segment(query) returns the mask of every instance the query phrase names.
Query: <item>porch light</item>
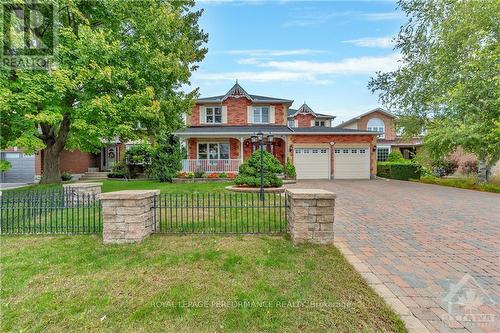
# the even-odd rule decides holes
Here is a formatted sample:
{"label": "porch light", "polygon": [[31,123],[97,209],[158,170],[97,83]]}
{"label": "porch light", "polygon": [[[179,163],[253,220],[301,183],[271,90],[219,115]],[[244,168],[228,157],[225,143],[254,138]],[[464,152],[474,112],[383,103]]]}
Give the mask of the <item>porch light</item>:
{"label": "porch light", "polygon": [[267,138],[269,143],[272,143],[274,138],[272,134],[269,134]]}
{"label": "porch light", "polygon": [[252,135],[251,138],[252,143],[256,143],[258,139],[256,135]]}
{"label": "porch light", "polygon": [[259,132],[258,134],[257,132],[257,136],[259,140],[259,142],[262,142],[263,140],[264,134],[261,132]]}

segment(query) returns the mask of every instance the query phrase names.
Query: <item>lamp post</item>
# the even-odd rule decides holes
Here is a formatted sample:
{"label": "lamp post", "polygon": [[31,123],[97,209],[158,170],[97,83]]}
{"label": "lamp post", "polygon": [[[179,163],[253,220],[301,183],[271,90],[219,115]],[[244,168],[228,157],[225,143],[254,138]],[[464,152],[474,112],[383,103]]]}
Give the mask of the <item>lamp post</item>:
{"label": "lamp post", "polygon": [[[260,201],[264,201],[265,196],[264,195],[264,168],[263,157],[264,135],[261,131],[255,135],[252,135],[251,139],[253,143],[259,143],[260,155],[260,176],[261,180],[260,185]],[[272,144],[273,140],[273,135],[270,133],[267,137],[267,142]]]}

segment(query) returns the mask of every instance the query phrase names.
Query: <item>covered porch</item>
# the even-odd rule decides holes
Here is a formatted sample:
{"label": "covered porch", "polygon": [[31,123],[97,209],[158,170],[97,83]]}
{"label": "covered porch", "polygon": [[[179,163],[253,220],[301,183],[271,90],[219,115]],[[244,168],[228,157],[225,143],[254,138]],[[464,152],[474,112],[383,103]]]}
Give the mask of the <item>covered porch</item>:
{"label": "covered porch", "polygon": [[[183,138],[185,146],[187,150],[187,159],[182,160],[182,171],[187,172],[220,173],[237,173],[241,164],[256,150],[259,149],[259,143],[251,141],[251,135],[243,136],[229,136],[207,137],[187,137]],[[283,165],[287,157],[287,140],[286,136],[274,136],[272,142],[264,142],[264,149],[275,156]]]}

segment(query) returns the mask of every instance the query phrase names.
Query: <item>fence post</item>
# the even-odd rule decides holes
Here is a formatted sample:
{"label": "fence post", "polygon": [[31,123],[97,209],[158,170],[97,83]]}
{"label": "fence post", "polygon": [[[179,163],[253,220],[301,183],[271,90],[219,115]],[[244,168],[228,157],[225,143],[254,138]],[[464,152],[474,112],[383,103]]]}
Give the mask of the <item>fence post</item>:
{"label": "fence post", "polygon": [[89,198],[89,203],[93,200],[98,200],[101,192],[102,183],[73,183],[69,184],[63,184],[64,198],[65,202],[64,206],[72,206],[77,204],[83,198]]}
{"label": "fence post", "polygon": [[125,191],[108,192],[101,195],[101,201],[103,213],[103,240],[105,244],[138,243],[151,234],[154,230],[154,199],[161,192],[158,190],[123,190]]}
{"label": "fence post", "polygon": [[318,189],[286,189],[288,205],[287,214],[288,227],[292,240],[294,244],[306,243],[325,244],[333,244],[334,236],[334,232],[333,228],[334,222],[334,211],[336,194],[329,191]]}

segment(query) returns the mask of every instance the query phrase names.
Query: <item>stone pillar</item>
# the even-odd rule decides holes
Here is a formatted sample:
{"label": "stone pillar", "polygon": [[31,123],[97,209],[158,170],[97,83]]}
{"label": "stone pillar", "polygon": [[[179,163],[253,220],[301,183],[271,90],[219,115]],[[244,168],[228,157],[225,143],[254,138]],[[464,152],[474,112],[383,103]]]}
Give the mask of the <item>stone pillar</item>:
{"label": "stone pillar", "polygon": [[306,243],[323,244],[333,244],[334,236],[333,226],[334,224],[334,210],[336,194],[325,190],[317,189],[286,189],[288,206],[287,213],[288,228],[294,244]]}
{"label": "stone pillar", "polygon": [[151,234],[154,230],[154,203],[155,197],[161,192],[158,190],[126,190],[122,191],[110,192],[101,195],[101,200],[103,215],[103,240],[105,244],[138,243]]}
{"label": "stone pillar", "polygon": [[65,206],[76,205],[80,203],[90,203],[94,201],[99,199],[101,192],[102,183],[73,183],[69,184],[63,184],[64,197],[65,201]]}

